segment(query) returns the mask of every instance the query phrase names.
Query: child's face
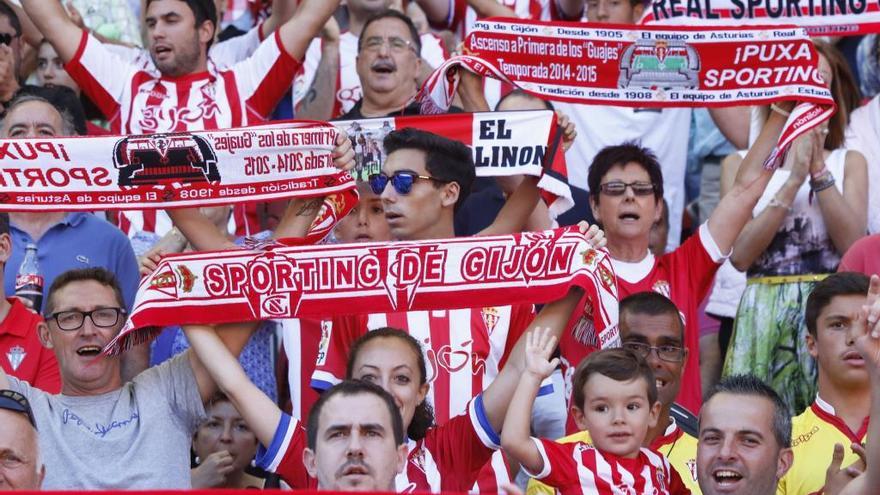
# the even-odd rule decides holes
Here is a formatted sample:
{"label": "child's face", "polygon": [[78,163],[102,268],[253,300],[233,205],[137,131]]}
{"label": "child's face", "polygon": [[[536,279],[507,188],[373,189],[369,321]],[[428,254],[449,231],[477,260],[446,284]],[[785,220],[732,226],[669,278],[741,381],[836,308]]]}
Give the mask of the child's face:
{"label": "child's face", "polygon": [[623,457],[635,458],[650,428],[656,425],[660,408],[659,402],[650,405],[647,396],[647,385],[643,377],[626,382],[618,381],[600,374],[594,374],[585,382],[584,391],[585,402],[582,411],[576,407],[572,409],[578,427],[589,431],[594,446],[599,450]]}

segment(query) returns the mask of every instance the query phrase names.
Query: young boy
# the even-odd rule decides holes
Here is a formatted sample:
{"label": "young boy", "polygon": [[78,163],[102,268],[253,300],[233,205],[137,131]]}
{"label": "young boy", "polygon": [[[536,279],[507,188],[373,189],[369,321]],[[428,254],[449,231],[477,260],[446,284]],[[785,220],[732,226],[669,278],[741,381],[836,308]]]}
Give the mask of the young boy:
{"label": "young boy", "polygon": [[555,338],[544,332],[533,332],[528,335],[526,345],[526,370],[519,383],[506,416],[501,437],[503,448],[509,456],[522,465],[526,473],[555,488],[563,494],[614,494],[619,493],[690,494],[678,474],[661,454],[641,446],[649,429],[656,425],[661,406],[657,399],[656,383],[650,367],[632,351],[625,349],[611,349],[595,352],[578,365],[574,379],[573,406],[592,435],[593,446],[580,442],[560,444],[550,440],[532,438],[529,434],[529,421],[532,405],[542,380],[555,369],[558,359],[548,360],[556,345]]}

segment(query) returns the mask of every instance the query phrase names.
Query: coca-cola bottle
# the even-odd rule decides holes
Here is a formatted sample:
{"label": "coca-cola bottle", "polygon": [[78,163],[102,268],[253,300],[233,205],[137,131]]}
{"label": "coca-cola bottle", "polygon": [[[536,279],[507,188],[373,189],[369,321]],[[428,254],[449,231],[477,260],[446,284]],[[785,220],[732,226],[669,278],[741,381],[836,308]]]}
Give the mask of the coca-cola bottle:
{"label": "coca-cola bottle", "polygon": [[26,252],[15,280],[15,295],[31,304],[32,310],[40,312],[42,302],[44,281],[39,268],[39,263],[37,257],[37,246],[30,242],[26,247]]}

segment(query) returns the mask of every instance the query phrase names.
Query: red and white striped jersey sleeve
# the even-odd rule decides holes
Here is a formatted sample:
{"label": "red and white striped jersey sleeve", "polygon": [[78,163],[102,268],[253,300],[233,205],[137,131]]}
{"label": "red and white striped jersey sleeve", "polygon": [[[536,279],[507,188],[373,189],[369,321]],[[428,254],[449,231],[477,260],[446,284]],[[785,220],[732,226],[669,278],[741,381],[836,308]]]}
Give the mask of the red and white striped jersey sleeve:
{"label": "red and white striped jersey sleeve", "polygon": [[330,322],[311,319],[292,318],[279,320],[282,343],[282,348],[287,359],[287,380],[292,416],[301,420],[306,419],[309,410],[319,397],[309,384],[314,372],[318,356],[318,350],[323,339],[329,338]]}
{"label": "red and white striped jersey sleeve", "polygon": [[307,438],[305,429],[300,421],[283,412],[271,443],[267,448],[260,444],[255,460],[257,466],[267,471],[278,474],[287,484],[296,489],[313,488],[316,484],[315,480],[309,476],[303,462],[303,451],[307,446]]}
{"label": "red and white striped jersey sleeve", "polygon": [[287,91],[300,66],[300,62],[296,60],[285,50],[280,37],[279,31],[275,31],[271,39],[265,40],[254,53],[254,55],[233,66],[230,71],[235,81],[234,87],[239,95],[228,95],[231,102],[237,100],[242,102],[247,117],[245,122],[250,123],[266,120],[282,97]]}
{"label": "red and white striped jersey sleeve", "polygon": [[322,336],[319,346],[315,369],[311,381],[311,387],[316,390],[323,391],[340,382],[345,376],[348,354],[353,343],[361,336],[367,333],[367,327],[366,318],[361,316],[334,317],[328,330],[329,337]]}
{"label": "red and white striped jersey sleeve", "polygon": [[138,71],[136,67],[109,50],[99,41],[84,30],[74,57],[65,65],[65,69],[85,93],[97,106],[104,115],[117,130],[120,109],[125,103],[126,92],[133,78]]}
{"label": "red and white striped jersey sleeve", "polygon": [[481,393],[470,402],[467,413],[453,418],[444,424],[429,430],[424,440],[424,445],[432,454],[440,474],[442,491],[467,491],[473,487],[481,470],[491,459],[494,452],[500,448],[500,436],[491,426],[485,412]]}

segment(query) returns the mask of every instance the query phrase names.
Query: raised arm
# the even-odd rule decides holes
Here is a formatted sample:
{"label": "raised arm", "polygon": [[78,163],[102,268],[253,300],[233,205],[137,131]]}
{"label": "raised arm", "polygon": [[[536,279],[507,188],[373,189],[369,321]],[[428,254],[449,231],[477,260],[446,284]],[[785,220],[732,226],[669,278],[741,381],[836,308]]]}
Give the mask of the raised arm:
{"label": "raised arm", "polygon": [[[190,358],[193,368],[207,374],[207,380],[212,380],[229,398],[256,436],[259,442],[266,447],[270,445],[281,418],[281,411],[276,404],[250,381],[233,353],[227,346],[244,348],[245,336],[249,337],[250,333],[236,325],[222,325],[215,331],[213,327],[197,325],[184,325],[183,329],[191,345]],[[230,336],[222,341],[217,332]]]}
{"label": "raised arm", "polygon": [[302,61],[308,47],[312,40],[320,31],[328,19],[332,16],[339,4],[339,0],[303,0],[293,17],[282,25],[279,29],[279,34],[285,50],[296,60]]}
{"label": "raised arm", "polygon": [[268,18],[263,22],[262,29],[263,36],[267,37],[279,27],[292,18],[297,8],[298,0],[275,0],[272,4],[271,12]]}
{"label": "raised arm", "polygon": [[[763,168],[763,164],[775,146],[787,117],[776,111],[772,111],[758,138],[750,149],[739,168],[733,187],[720,201],[708,221],[708,227],[713,239],[722,253],[728,253],[745,225],[751,217],[752,210],[761,196],[773,173]],[[783,104],[785,111],[792,105],[788,103]]]}
{"label": "raised arm", "polygon": [[529,472],[538,473],[544,471],[544,462],[536,444],[532,441],[530,433],[530,424],[533,404],[543,380],[552,374],[559,362],[559,358],[549,359],[555,350],[557,339],[549,328],[541,329],[537,328],[524,335],[521,341],[525,338],[524,353],[525,367],[508,407],[501,434],[501,444],[506,454],[526,468]]}
{"label": "raised arm", "polygon": [[321,45],[321,57],[310,86],[296,108],[296,118],[325,121],[334,117],[333,109],[336,96],[335,91],[335,84],[328,83],[328,81],[336,81],[339,72],[340,50],[340,29],[336,20],[331,16],[320,31]]}
{"label": "raised arm", "polygon": [[[787,158],[789,169],[789,176],[774,196],[773,201],[756,216],[749,220],[736,239],[730,260],[734,267],[741,271],[745,271],[757,260],[770,244],[787,216],[798,192],[806,179],[808,174],[812,135],[805,135],[794,142]],[[736,165],[740,155],[731,155],[722,163],[722,197],[734,188],[735,178],[742,164]]]}
{"label": "raised arm", "polygon": [[[515,12],[508,7],[504,6],[497,0],[467,0],[468,5],[473,8],[479,17],[516,17]],[[565,3],[579,3],[583,6],[584,0],[561,0],[560,4]]]}
{"label": "raised arm", "polygon": [[455,6],[455,2],[463,1],[465,0],[416,0],[416,2],[424,11],[429,22],[434,27],[440,29],[451,29],[450,23]]}
{"label": "raised arm", "polygon": [[738,107],[723,107],[709,108],[708,111],[716,126],[723,135],[729,141],[738,149],[744,149],[748,148],[751,111],[749,106],[742,106]]}
{"label": "raised arm", "polygon": [[[221,229],[200,208],[180,208],[166,210],[174,225],[187,239],[195,251],[207,251],[233,249],[238,248]],[[228,211],[228,207],[211,207],[207,213],[219,213],[218,208],[222,208]]]}
{"label": "raised arm", "polygon": [[22,0],[22,6],[30,19],[55,49],[58,54],[65,63],[72,60],[79,46],[83,33],[83,29],[76,25],[70,18],[61,3],[57,0]]}
{"label": "raised arm", "polygon": [[579,302],[583,295],[582,289],[577,288],[571,290],[567,296],[557,301],[547,304],[535,318],[529,328],[529,332],[520,337],[511,352],[505,365],[495,379],[483,393],[483,403],[487,418],[495,431],[499,431],[503,425],[506,429],[505,416],[508,412],[517,386],[526,370],[527,361],[526,354],[529,334],[540,329],[549,336],[559,340]]}
{"label": "raised arm", "polygon": [[[846,152],[843,177],[834,177],[838,181],[843,181],[843,192],[833,185],[814,193],[819,205],[829,237],[839,253],[843,255],[851,245],[866,234],[867,224],[868,187],[867,164],[863,155],[854,149]],[[821,141],[817,139],[811,166],[811,175],[820,175],[825,168]]]}

